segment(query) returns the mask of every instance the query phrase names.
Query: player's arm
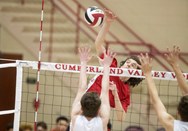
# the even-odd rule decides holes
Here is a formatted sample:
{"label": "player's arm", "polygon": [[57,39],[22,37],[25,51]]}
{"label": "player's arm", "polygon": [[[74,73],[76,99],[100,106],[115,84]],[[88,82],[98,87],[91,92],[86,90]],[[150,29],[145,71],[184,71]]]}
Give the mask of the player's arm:
{"label": "player's arm", "polygon": [[[103,47],[104,58],[102,59],[99,58],[99,59],[103,65],[103,71],[102,86],[100,98],[101,98],[101,105],[99,114],[101,117],[103,121],[103,125],[107,125],[110,115],[110,111],[109,96],[109,77],[110,69],[110,65],[112,61],[115,56],[115,53],[112,52],[108,50],[106,53],[106,51]],[[104,126],[105,129],[104,130],[108,127],[106,126]]]}
{"label": "player's arm", "polygon": [[180,48],[176,46],[174,46],[172,51],[171,52],[168,48],[167,51],[169,53],[165,54],[165,56],[167,61],[172,67],[176,75],[177,80],[180,88],[181,88],[183,95],[184,95],[188,94],[188,84],[187,84],[185,79],[182,73],[178,62],[179,60],[179,56]]}
{"label": "player's arm", "polygon": [[141,67],[141,68],[145,76],[147,84],[147,86],[149,93],[151,101],[151,103],[153,106],[155,110],[161,124],[168,130],[173,130],[173,124],[174,118],[169,114],[168,114],[166,109],[159,97],[158,94],[154,81],[151,75],[152,66],[151,63],[151,57],[150,59],[147,53],[145,56],[142,54],[140,55]]}
{"label": "player's arm", "polygon": [[125,111],[124,110],[120,101],[119,96],[117,90],[116,84],[112,81],[111,83],[110,81],[110,86],[109,87],[112,92],[112,93],[114,96],[115,105],[117,117],[118,120],[121,121],[123,120],[124,115],[126,115]]}
{"label": "player's arm", "polygon": [[100,55],[103,51],[102,47],[103,47],[105,37],[109,30],[111,23],[116,17],[111,11],[105,9],[105,14],[104,23],[101,29],[98,34],[97,39],[96,37],[95,44],[96,50],[98,55]]}
{"label": "player's arm", "polygon": [[89,56],[90,50],[90,48],[86,47],[81,47],[83,48],[79,48],[79,52],[81,65],[80,77],[79,82],[79,86],[76,97],[74,101],[72,106],[71,117],[75,117],[74,116],[79,114],[81,111],[81,106],[80,102],[81,98],[85,92],[86,91],[87,83],[86,70],[87,62],[92,58]]}

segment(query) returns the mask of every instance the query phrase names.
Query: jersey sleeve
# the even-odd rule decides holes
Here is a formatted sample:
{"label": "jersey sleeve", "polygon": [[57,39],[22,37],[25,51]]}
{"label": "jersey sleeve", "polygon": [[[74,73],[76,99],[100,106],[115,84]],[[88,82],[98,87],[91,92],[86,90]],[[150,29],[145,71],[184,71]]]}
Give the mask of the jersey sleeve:
{"label": "jersey sleeve", "polygon": [[[118,59],[114,58],[110,66],[111,67],[117,67],[118,65],[117,60]],[[100,57],[102,60],[104,58],[104,54],[101,54]]]}

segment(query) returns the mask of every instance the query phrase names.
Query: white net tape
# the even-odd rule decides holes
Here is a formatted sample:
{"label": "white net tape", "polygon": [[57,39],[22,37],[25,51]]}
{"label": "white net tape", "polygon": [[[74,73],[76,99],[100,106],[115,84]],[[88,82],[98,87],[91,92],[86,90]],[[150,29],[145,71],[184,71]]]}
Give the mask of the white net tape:
{"label": "white net tape", "polygon": [[[41,63],[41,70],[56,71],[60,72],[64,72],[79,73],[81,68],[80,65],[76,64],[57,63],[42,62]],[[111,76],[122,76],[129,77],[144,78],[144,75],[141,70],[129,69],[115,68],[111,68],[110,73]],[[158,71],[152,71],[152,76],[154,79],[169,80],[176,80],[176,77],[174,72]],[[87,66],[87,73],[90,74],[102,74],[103,67],[95,66]],[[38,69],[37,65],[38,66],[36,61],[19,61],[20,66],[25,67],[30,67],[34,69]],[[0,68],[9,67],[14,67],[17,65],[15,64],[2,64],[1,66],[0,64]],[[188,73],[183,73],[184,76],[187,81],[188,79]]]}

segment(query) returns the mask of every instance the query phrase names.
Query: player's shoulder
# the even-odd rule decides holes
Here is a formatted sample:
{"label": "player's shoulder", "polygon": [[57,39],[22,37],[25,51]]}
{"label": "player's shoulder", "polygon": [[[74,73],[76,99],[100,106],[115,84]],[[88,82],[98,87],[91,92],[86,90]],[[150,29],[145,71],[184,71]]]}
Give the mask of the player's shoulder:
{"label": "player's shoulder", "polygon": [[71,125],[73,128],[77,120],[77,117],[78,119],[80,115],[75,115],[73,116],[72,116],[71,121]]}

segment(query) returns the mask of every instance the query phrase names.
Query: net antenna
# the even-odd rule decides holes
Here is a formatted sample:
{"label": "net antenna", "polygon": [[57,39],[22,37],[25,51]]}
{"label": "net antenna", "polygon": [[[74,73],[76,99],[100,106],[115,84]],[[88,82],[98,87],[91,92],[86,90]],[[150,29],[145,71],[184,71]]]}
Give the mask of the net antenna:
{"label": "net antenna", "polygon": [[35,106],[35,110],[34,123],[34,131],[36,131],[37,125],[36,127],[37,123],[37,117],[39,104],[36,103],[39,103],[39,90],[40,76],[41,64],[42,48],[43,28],[43,20],[44,16],[43,18],[44,10],[43,12],[44,8],[44,0],[42,0],[42,6],[41,13],[40,28],[40,37],[39,35],[40,39],[39,44],[38,59],[38,65],[37,76],[36,89],[36,93],[35,104],[36,102]]}

